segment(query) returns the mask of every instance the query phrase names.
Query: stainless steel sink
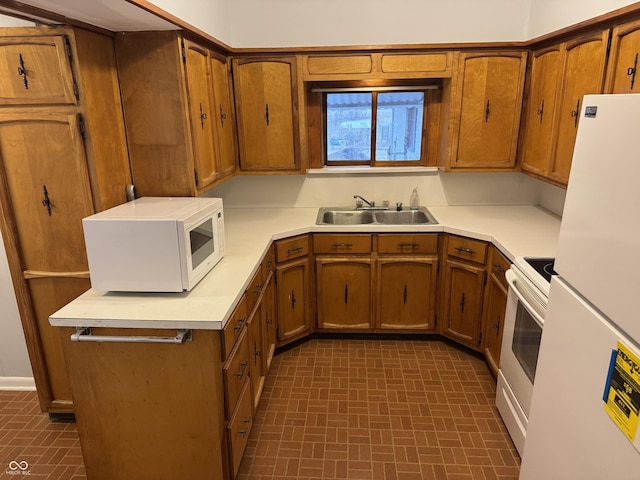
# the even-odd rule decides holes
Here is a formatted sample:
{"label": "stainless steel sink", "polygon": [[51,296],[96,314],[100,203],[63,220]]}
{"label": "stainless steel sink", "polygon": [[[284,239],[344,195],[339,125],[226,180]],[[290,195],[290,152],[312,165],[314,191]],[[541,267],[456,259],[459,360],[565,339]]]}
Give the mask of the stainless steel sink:
{"label": "stainless steel sink", "polygon": [[388,210],[386,211],[379,211],[375,213],[375,219],[378,223],[385,224],[399,225],[410,224],[427,224],[438,223],[430,217],[427,212],[419,210],[412,210],[394,211]]}
{"label": "stainless steel sink", "polygon": [[397,210],[363,209],[355,210],[348,207],[323,207],[319,209],[316,221],[317,225],[358,225],[369,224],[392,225],[422,225],[437,224],[437,221],[425,207],[422,207],[418,210],[409,210],[395,211]]}
{"label": "stainless steel sink", "polygon": [[366,224],[374,223],[373,213],[371,211],[361,210],[344,210],[330,209],[323,212],[318,216],[321,216],[321,222],[316,222],[319,224],[323,223],[326,224],[351,225]]}

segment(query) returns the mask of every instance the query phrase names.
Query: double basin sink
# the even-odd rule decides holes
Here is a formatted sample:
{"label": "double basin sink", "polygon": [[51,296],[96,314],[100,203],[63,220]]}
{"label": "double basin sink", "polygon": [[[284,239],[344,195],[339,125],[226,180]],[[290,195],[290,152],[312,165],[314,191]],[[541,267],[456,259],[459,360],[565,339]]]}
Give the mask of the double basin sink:
{"label": "double basin sink", "polygon": [[316,225],[356,225],[371,224],[394,225],[426,225],[438,223],[431,213],[425,207],[421,207],[417,210],[402,210],[360,209],[355,209],[347,207],[323,207],[319,209],[316,221]]}

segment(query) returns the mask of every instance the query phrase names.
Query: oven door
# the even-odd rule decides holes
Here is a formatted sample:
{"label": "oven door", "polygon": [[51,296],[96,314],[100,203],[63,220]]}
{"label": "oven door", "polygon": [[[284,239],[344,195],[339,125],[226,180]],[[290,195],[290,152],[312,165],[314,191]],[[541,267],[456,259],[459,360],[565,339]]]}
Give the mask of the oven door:
{"label": "oven door", "polygon": [[519,453],[523,453],[538,355],[546,307],[546,298],[517,268],[513,267],[505,273],[509,285],[500,363],[496,393],[496,406]]}
{"label": "oven door", "polygon": [[546,309],[546,300],[537,292],[537,288],[531,284],[528,280],[510,269],[506,275],[509,286],[501,354],[500,369],[526,416],[528,416],[531,400],[539,350],[544,321],[544,313]]}

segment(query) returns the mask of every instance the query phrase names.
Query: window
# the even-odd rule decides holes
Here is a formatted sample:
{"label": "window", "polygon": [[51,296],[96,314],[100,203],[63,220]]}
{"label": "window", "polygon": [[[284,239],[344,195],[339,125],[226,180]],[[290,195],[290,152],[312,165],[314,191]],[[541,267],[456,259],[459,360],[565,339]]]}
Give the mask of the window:
{"label": "window", "polygon": [[321,90],[323,98],[324,142],[324,165],[350,165],[395,166],[426,165],[428,137],[427,133],[428,107],[432,89],[437,87],[418,87],[368,88],[365,92],[357,88],[329,88]]}

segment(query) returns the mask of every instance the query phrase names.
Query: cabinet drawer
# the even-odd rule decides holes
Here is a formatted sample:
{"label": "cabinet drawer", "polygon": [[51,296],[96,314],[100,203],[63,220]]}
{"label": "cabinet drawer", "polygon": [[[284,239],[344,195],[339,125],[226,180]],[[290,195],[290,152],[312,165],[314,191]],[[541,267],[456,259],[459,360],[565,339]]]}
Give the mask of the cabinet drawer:
{"label": "cabinet drawer", "polygon": [[275,270],[275,251],[273,246],[271,246],[265,256],[262,263],[262,270],[263,280],[266,282],[270,273],[273,273]]}
{"label": "cabinet drawer", "polygon": [[226,363],[223,365],[223,374],[225,390],[226,417],[230,417],[235,408],[243,386],[249,375],[249,343],[248,339],[247,328],[242,328],[240,338]]}
{"label": "cabinet drawer", "polygon": [[378,234],[378,253],[385,254],[430,254],[437,254],[438,234]]}
{"label": "cabinet drawer", "polygon": [[492,275],[496,275],[495,276],[503,287],[507,288],[507,283],[505,273],[510,267],[511,263],[499,250],[494,247],[492,253],[492,261],[490,266]]}
{"label": "cabinet drawer", "polygon": [[232,351],[236,341],[239,337],[246,322],[247,318],[246,295],[243,295],[224,328],[223,360],[229,357]]}
{"label": "cabinet drawer", "polygon": [[243,386],[237,407],[229,421],[227,427],[231,457],[233,470],[234,479],[238,471],[251,429],[253,421],[250,383],[247,378]]}
{"label": "cabinet drawer", "polygon": [[288,260],[305,256],[309,253],[309,235],[303,235],[287,239],[276,241],[276,258],[277,262],[282,262]]}
{"label": "cabinet drawer", "polygon": [[448,240],[447,255],[450,257],[455,257],[470,261],[484,264],[486,259],[487,249],[487,244],[484,242],[467,238],[454,236],[449,236]]}
{"label": "cabinet drawer", "polygon": [[372,250],[372,236],[369,234],[348,234],[344,235],[336,234],[328,234],[326,235],[314,235],[314,253],[320,254],[351,253],[355,254],[370,253]]}

